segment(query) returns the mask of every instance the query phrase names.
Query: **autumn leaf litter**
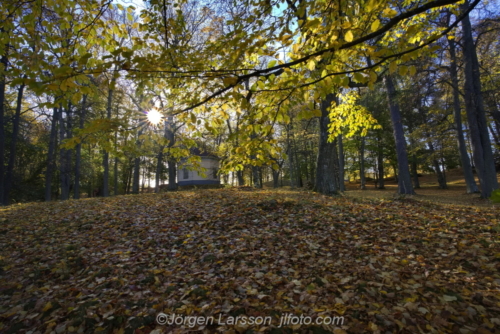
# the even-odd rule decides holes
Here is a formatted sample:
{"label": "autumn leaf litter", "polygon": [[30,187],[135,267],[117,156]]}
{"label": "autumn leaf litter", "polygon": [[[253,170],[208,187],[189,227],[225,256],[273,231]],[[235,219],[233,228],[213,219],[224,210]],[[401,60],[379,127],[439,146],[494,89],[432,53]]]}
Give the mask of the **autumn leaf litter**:
{"label": "autumn leaf litter", "polygon": [[[0,209],[0,333],[21,333],[151,333],[217,332],[234,333],[350,333],[373,332],[498,333],[500,326],[500,215],[497,210],[457,206],[440,206],[413,200],[365,201],[327,197],[305,192],[205,190],[48,203],[23,204]],[[211,325],[195,327],[156,324],[155,317],[158,313],[212,317],[272,317],[272,324],[246,326],[215,323]],[[319,317],[343,317],[343,325],[290,325],[279,328],[280,318],[285,314]]]}

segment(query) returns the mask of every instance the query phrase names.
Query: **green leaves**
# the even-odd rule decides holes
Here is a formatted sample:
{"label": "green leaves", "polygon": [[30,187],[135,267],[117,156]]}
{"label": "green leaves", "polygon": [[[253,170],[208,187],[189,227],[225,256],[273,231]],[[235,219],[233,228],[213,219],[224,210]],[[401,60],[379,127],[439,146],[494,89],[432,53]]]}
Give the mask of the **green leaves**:
{"label": "green leaves", "polygon": [[496,189],[498,190],[493,191],[491,196],[490,199],[492,202],[496,203],[500,203],[500,189]]}

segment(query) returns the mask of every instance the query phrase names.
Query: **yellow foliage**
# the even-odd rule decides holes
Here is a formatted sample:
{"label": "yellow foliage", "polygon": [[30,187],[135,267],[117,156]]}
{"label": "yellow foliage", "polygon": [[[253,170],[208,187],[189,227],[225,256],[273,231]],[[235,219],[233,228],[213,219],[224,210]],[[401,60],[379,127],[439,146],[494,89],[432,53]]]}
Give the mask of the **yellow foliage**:
{"label": "yellow foliage", "polygon": [[351,137],[357,134],[361,134],[362,136],[366,136],[368,130],[380,128],[380,126],[367,109],[357,103],[360,95],[355,91],[350,91],[345,94],[339,96],[341,102],[339,105],[331,107],[329,115],[330,119],[329,130],[330,133],[329,140],[333,141],[339,134],[343,133],[343,130],[347,130],[346,137]]}

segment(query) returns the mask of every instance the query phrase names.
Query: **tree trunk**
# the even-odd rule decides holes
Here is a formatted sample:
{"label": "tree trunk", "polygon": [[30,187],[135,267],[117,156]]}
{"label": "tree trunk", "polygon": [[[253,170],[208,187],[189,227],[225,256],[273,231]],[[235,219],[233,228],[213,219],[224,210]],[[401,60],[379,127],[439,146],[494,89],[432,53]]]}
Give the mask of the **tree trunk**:
{"label": "tree trunk", "polygon": [[319,144],[317,162],[315,186],[315,191],[319,192],[326,195],[335,195],[339,193],[340,187],[338,182],[339,166],[338,167],[339,160],[337,154],[337,145],[336,140],[333,142],[328,142],[329,132],[328,133],[329,115],[329,108],[335,99],[335,95],[330,92],[321,103],[321,115],[319,123],[320,129]]}
{"label": "tree trunk", "polygon": [[144,193],[145,189],[146,179],[146,170],[147,166],[145,166],[145,167],[142,171],[142,178],[141,189],[141,193]]}
{"label": "tree trunk", "polygon": [[[118,170],[119,158],[116,156],[115,155],[114,162],[114,166],[113,185],[113,195],[116,196],[118,195]],[[117,151],[118,145],[118,134],[119,133],[115,132],[115,141],[114,139],[115,152]],[[118,115],[118,111],[117,109],[117,113]]]}
{"label": "tree trunk", "polygon": [[365,167],[365,137],[361,137],[361,142],[359,155],[360,163],[360,189],[362,190],[366,190],[366,186]]}
{"label": "tree trunk", "polygon": [[131,185],[132,181],[133,173],[133,167],[132,162],[129,158],[127,172],[126,177],[126,181],[125,190],[126,194],[130,194]]}
{"label": "tree trunk", "polygon": [[[14,182],[14,167],[16,159],[16,155],[17,143],[19,135],[19,126],[23,95],[25,86],[23,83],[19,88],[17,97],[16,106],[16,110],[13,122],[13,129],[11,141],[11,146],[9,154],[9,158],[8,162],[7,171],[5,175],[3,201],[4,206],[10,204],[10,191]],[[3,124],[0,126],[3,127]]]}
{"label": "tree trunk", "polygon": [[[163,163],[163,151],[165,147],[166,146],[162,145],[158,153],[157,158],[157,162],[155,178],[155,193],[159,193],[160,191],[161,176]],[[168,127],[167,121],[164,121],[164,136],[166,139],[167,133],[167,125]]]}
{"label": "tree trunk", "polygon": [[[178,189],[177,176],[177,160],[173,157],[171,153],[169,152],[167,160],[168,172],[168,183],[167,190],[171,191],[175,191]],[[175,137],[174,126],[172,118],[169,118],[168,121],[166,134],[166,138],[168,141],[167,147],[170,149],[175,145]]]}
{"label": "tree trunk", "polygon": [[[103,157],[103,180],[102,197],[109,197],[109,152],[105,147]],[[110,120],[112,112],[112,102],[114,90],[114,86],[117,79],[113,76],[108,90],[107,105],[106,112],[107,110],[107,119]]]}
{"label": "tree trunk", "polygon": [[117,157],[115,157],[114,162],[114,186],[113,195],[115,196],[119,194],[118,185],[118,170],[119,158]]}
{"label": "tree trunk", "polygon": [[393,128],[393,133],[396,144],[396,149],[398,164],[398,194],[414,194],[413,186],[411,181],[411,177],[409,169],[408,159],[406,147],[406,143],[399,105],[396,99],[396,91],[392,79],[390,75],[386,75],[384,79],[387,91],[387,94]]}
{"label": "tree trunk", "polygon": [[459,148],[461,164],[466,184],[466,191],[468,194],[480,192],[475,181],[469,156],[467,152],[467,147],[464,136],[459,95],[459,88],[456,53],[454,40],[448,40],[449,46],[449,50],[451,62],[450,67],[450,74],[453,87],[453,98],[454,118],[457,134],[458,148]]}
{"label": "tree trunk", "polygon": [[51,128],[49,142],[47,162],[47,167],[45,175],[45,201],[51,201],[52,189],[51,190],[52,184],[52,180],[54,172],[55,166],[55,158],[54,160],[56,142],[57,138],[57,126],[59,115],[59,110],[56,106],[53,110],[53,115],[51,124]]}
{"label": "tree trunk", "polygon": [[139,193],[140,183],[140,157],[136,157],[134,160],[133,176],[132,187],[132,192],[133,194],[137,194]]}
{"label": "tree trunk", "polygon": [[494,140],[496,146],[500,147],[500,138],[494,130],[491,123],[489,123],[488,126],[489,131]]}
{"label": "tree trunk", "polygon": [[377,159],[378,175],[377,189],[385,189],[384,178],[384,166],[383,151],[382,140],[380,134],[379,135],[377,139],[378,141]]}
{"label": "tree trunk", "polygon": [[[472,35],[472,30],[468,14],[462,21],[463,37],[463,54],[465,66],[465,93],[466,109],[470,133],[470,137],[472,142],[474,163],[479,180],[481,191],[482,198],[489,198],[494,190],[498,189],[498,184],[491,144],[488,131],[486,118],[481,89],[480,72],[476,49]],[[464,7],[468,6],[468,1],[465,1]]]}
{"label": "tree trunk", "polygon": [[[136,157],[135,159],[134,157],[133,177],[132,184],[132,192],[133,194],[137,194],[139,193],[140,183],[140,157]],[[142,128],[138,133],[136,142],[136,146],[139,147],[141,146],[141,142],[140,138],[142,134]]]}
{"label": "tree trunk", "polygon": [[[435,171],[437,175],[438,183],[440,189],[448,189],[446,180],[445,175],[442,171],[439,162],[436,158],[432,159]],[[428,144],[430,152],[431,152],[434,156],[435,152],[434,146],[430,140]]]}
{"label": "tree trunk", "polygon": [[262,186],[260,182],[259,169],[259,167],[257,166],[251,166],[252,175],[253,185],[254,188],[262,188]]}
{"label": "tree trunk", "polygon": [[276,170],[272,169],[273,184],[273,188],[279,188],[279,182],[280,170]]}
{"label": "tree trunk", "polygon": [[[5,130],[4,126],[5,122],[4,120],[5,110],[5,90],[6,86],[5,79],[5,72],[7,69],[8,61],[6,55],[1,55],[0,62],[3,66],[3,72],[0,78],[0,205],[4,205],[4,192],[3,190],[5,186]],[[4,32],[4,28],[0,28],[0,32]],[[5,49],[8,50],[8,48]]]}
{"label": "tree trunk", "polygon": [[344,192],[346,190],[345,187],[345,160],[343,146],[342,134],[338,135],[338,140],[339,160],[339,185],[340,191]]}
{"label": "tree trunk", "polygon": [[[67,158],[68,158],[67,149],[60,148],[59,154],[59,158],[60,162],[59,164],[61,197],[59,198],[62,200],[69,200],[69,190],[70,186],[69,177],[68,163]],[[59,128],[59,133],[60,143],[62,143],[65,138],[67,138],[65,119],[63,116],[63,110],[61,106],[61,112],[59,120],[60,125]],[[68,119],[70,112],[69,107],[66,111],[66,119]]]}
{"label": "tree trunk", "polygon": [[418,171],[417,158],[415,154],[413,154],[412,157],[411,167],[412,167],[413,182],[415,190],[420,188],[420,185],[418,175]]}
{"label": "tree trunk", "polygon": [[160,150],[157,156],[157,162],[155,178],[155,188],[154,192],[156,193],[159,193],[160,189],[161,175],[162,171],[163,159],[163,152],[164,146],[162,146],[161,145]]}
{"label": "tree trunk", "polygon": [[[411,172],[413,180],[413,183],[414,189],[419,189],[420,185],[418,175],[418,162],[417,157],[415,153],[413,153],[411,157]],[[415,148],[415,140],[414,140],[412,135],[414,130],[413,127],[413,117],[409,120],[409,124],[408,128],[410,136],[410,144],[412,148]]]}
{"label": "tree trunk", "polygon": [[237,171],[236,171],[238,183],[238,186],[244,186],[245,184],[243,170],[239,170]]}
{"label": "tree trunk", "polygon": [[[75,174],[74,189],[74,193],[73,197],[76,199],[80,199],[80,187],[81,165],[81,156],[82,144],[78,143],[76,147],[75,162]],[[80,115],[79,122],[79,128],[82,129],[84,128],[84,124],[86,112],[86,106],[87,94],[83,95]]]}

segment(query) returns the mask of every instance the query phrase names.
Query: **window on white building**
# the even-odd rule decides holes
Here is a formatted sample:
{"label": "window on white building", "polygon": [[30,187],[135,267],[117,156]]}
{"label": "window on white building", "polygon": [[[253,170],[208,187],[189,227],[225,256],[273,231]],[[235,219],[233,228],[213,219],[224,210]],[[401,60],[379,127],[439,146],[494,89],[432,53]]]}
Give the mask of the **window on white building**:
{"label": "window on white building", "polygon": [[183,179],[188,179],[189,177],[189,172],[187,168],[184,168],[183,171]]}

